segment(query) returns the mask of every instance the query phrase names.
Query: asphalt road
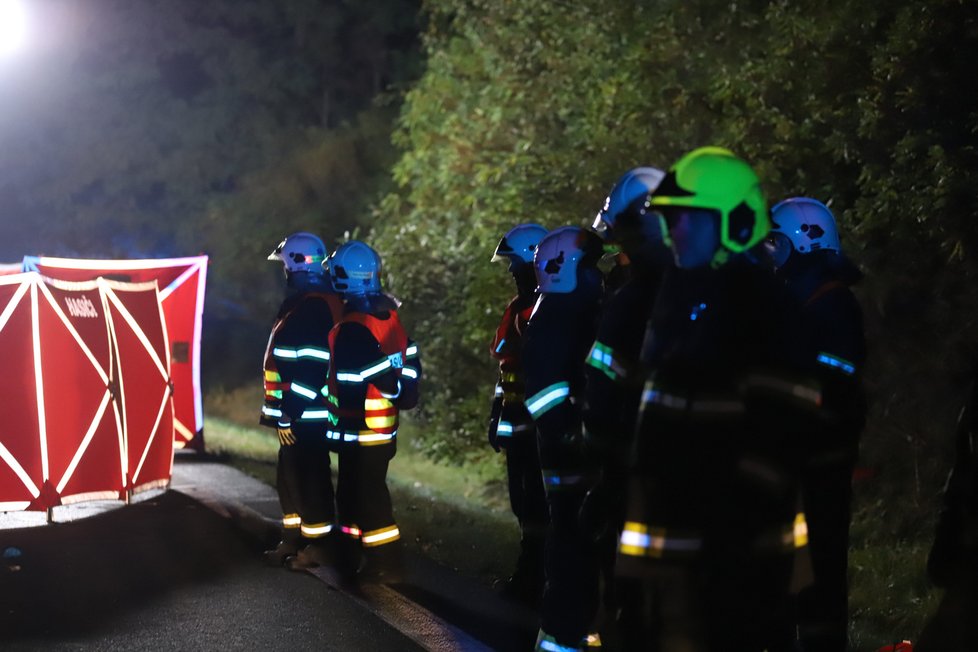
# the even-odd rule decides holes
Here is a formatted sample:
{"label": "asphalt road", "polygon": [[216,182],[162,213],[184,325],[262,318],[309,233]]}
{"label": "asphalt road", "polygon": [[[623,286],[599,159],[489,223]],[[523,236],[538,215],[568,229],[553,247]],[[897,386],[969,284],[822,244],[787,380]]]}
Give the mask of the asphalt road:
{"label": "asphalt road", "polygon": [[[423,650],[530,650],[535,632],[535,615],[499,600],[489,589],[417,555],[410,555],[407,577],[400,585],[352,587],[338,583],[328,569],[298,573],[263,566],[259,556],[274,532],[272,517],[278,510],[273,490],[230,467],[183,457],[175,466],[172,489],[134,504],[111,509],[90,517],[48,525],[0,529],[0,650]],[[67,520],[77,508],[55,508],[55,521]]]}

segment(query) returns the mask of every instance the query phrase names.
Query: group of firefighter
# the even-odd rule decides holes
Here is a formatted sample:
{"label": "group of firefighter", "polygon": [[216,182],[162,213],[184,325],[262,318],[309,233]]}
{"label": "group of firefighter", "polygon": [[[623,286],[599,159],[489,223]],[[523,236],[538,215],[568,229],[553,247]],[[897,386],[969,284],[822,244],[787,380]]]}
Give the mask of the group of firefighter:
{"label": "group of firefighter", "polygon": [[[345,243],[329,255],[320,237],[300,231],[287,236],[268,257],[284,265],[287,295],[277,314],[264,357],[264,403],[261,410],[261,423],[277,430],[279,441],[277,488],[282,510],[282,541],[265,555],[266,562],[299,570],[327,564],[335,566],[346,578],[389,582],[402,572],[402,548],[386,481],[388,465],[395,453],[399,411],[416,406],[421,368],[417,345],[408,337],[397,315],[398,301],[382,289],[380,256],[368,245],[356,239]],[[332,483],[330,453],[337,456],[338,474],[335,490]]]}
{"label": "group of firefighter", "polygon": [[845,651],[847,642],[847,558],[852,476],[866,410],[860,381],[865,352],[861,310],[850,288],[861,274],[842,252],[833,212],[816,198],[792,197],[768,208],[757,174],[748,163],[723,148],[705,147],[686,154],[665,172],[649,166],[631,169],[615,184],[590,229],[519,224],[502,236],[493,258],[507,260],[518,292],[505,310],[490,351],[500,367],[487,437],[492,448],[505,450],[511,504],[521,528],[521,547],[515,571],[502,591],[539,607],[540,626],[535,649],[556,652],[605,648],[673,652]]}

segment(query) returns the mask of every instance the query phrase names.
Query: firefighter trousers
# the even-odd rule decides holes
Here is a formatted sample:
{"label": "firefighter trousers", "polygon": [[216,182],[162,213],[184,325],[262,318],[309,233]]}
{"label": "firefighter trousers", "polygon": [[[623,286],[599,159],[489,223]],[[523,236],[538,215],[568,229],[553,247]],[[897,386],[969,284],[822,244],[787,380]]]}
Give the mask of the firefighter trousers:
{"label": "firefighter trousers", "polygon": [[[285,539],[306,544],[325,537],[333,524],[335,515],[334,494],[331,477],[329,450],[324,431],[320,428],[299,424],[292,426],[296,441],[293,445],[279,447],[276,485],[281,506],[285,518]],[[297,523],[293,516],[298,516],[302,523]]]}

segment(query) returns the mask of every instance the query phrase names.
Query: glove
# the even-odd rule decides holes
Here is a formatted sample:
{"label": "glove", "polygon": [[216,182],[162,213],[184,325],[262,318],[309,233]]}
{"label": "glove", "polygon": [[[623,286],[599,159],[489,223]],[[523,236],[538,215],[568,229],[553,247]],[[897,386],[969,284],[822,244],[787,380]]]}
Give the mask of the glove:
{"label": "glove", "polygon": [[289,446],[295,444],[295,437],[291,427],[291,422],[285,423],[279,422],[277,431],[281,447],[282,446]]}

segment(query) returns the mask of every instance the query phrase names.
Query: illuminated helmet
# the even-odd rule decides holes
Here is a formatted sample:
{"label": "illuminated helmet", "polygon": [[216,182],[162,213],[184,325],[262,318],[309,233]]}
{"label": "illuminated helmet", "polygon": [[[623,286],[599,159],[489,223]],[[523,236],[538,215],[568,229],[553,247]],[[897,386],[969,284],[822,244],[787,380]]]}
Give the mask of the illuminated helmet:
{"label": "illuminated helmet", "polygon": [[552,231],[545,236],[537,248],[534,258],[534,266],[538,287],[538,292],[546,294],[570,293],[576,289],[578,268],[588,265],[595,265],[603,253],[602,241],[597,235],[590,231],[574,226],[565,226]]}
{"label": "illuminated helmet", "polygon": [[381,289],[380,275],[381,271],[381,260],[379,256],[371,247],[360,241],[354,240],[345,243],[336,249],[323,266],[328,269],[330,277],[334,290],[345,296],[353,296],[380,293]]}
{"label": "illuminated helmet", "polygon": [[650,167],[639,167],[628,171],[618,180],[606,199],[603,207],[596,216],[591,228],[604,240],[615,240],[614,230],[621,217],[640,217],[644,210],[647,197],[659,184],[666,175],[663,171]]}
{"label": "illuminated helmet", "polygon": [[548,232],[546,228],[538,224],[530,223],[515,226],[506,233],[498,243],[491,261],[495,262],[507,258],[513,261],[532,264],[537,246]]}
{"label": "illuminated helmet", "polygon": [[764,239],[771,227],[766,204],[757,175],[748,164],[725,149],[717,147],[703,147],[688,153],[672,166],[665,177],[649,198],[650,207],[687,207],[715,211],[719,218],[720,246],[732,253],[742,253],[752,248]]}
{"label": "illuminated helmet", "polygon": [[310,233],[304,232],[297,232],[288,236],[280,242],[267,259],[282,262],[288,274],[304,272],[320,276],[324,274],[323,266],[327,253],[326,247],[320,238]]}
{"label": "illuminated helmet", "polygon": [[842,251],[834,216],[827,206],[812,198],[797,197],[787,199],[774,206],[771,211],[772,229],[772,236],[776,233],[784,235],[790,242],[792,249],[798,253],[805,254],[820,250]]}

